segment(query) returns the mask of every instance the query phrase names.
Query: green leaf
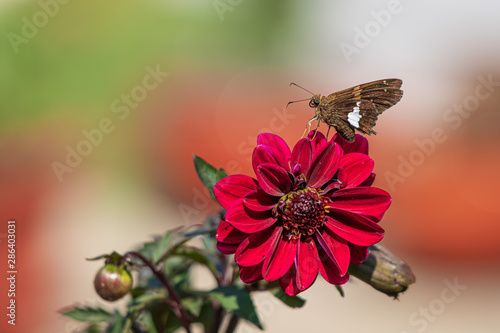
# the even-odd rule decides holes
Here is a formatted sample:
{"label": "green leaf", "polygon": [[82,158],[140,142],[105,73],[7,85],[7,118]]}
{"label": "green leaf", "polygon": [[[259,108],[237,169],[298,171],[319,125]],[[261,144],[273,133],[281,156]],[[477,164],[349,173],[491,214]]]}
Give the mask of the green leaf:
{"label": "green leaf", "polygon": [[62,310],[62,314],[69,317],[82,322],[104,322],[109,320],[112,315],[108,312],[101,308],[85,307],[74,307],[67,310]]}
{"label": "green leaf", "polygon": [[174,316],[173,312],[172,311],[168,305],[164,303],[156,303],[151,305],[148,307],[150,314],[151,312],[151,317],[153,321],[155,329],[159,332],[165,332],[165,327],[167,323],[169,316]]}
{"label": "green leaf", "polygon": [[216,267],[212,261],[200,250],[196,248],[192,247],[179,247],[171,254],[182,256],[190,259],[205,266],[209,269],[216,279],[220,275]]}
{"label": "green leaf", "polygon": [[271,290],[271,293],[277,298],[281,301],[288,306],[292,308],[298,308],[302,307],[305,303],[305,301],[303,298],[296,296],[290,296],[285,293],[281,288],[278,288]]}
{"label": "green leaf", "polygon": [[199,316],[203,302],[202,298],[198,298],[186,297],[181,300],[182,304],[187,311],[195,318]]}
{"label": "green leaf", "polygon": [[148,291],[148,288],[147,288],[143,286],[138,286],[131,289],[130,293],[133,299],[135,299],[144,294]]}
{"label": "green leaf", "polygon": [[115,311],[115,319],[109,331],[111,333],[124,333],[124,326],[126,319],[126,318],[121,315],[118,311]]}
{"label": "green leaf", "polygon": [[345,296],[343,288],[341,285],[335,285],[336,288],[339,292],[342,298],[343,297]]}
{"label": "green leaf", "polygon": [[84,329],[84,330],[78,332],[81,333],[101,333],[103,330],[101,326],[102,326],[102,324],[100,325],[95,324],[91,324]]}
{"label": "green leaf", "polygon": [[212,332],[214,331],[213,326],[214,328],[214,321],[216,317],[215,310],[213,304],[214,303],[210,301],[206,301],[203,305],[200,311],[199,317],[195,319],[195,322],[200,323],[202,323],[204,328],[204,332]]}
{"label": "green leaf", "polygon": [[152,260],[153,257],[156,250],[157,244],[154,242],[147,242],[149,243],[144,243],[144,247],[140,250],[140,253]]}
{"label": "green leaf", "polygon": [[176,331],[182,326],[181,323],[180,319],[172,312],[171,311],[166,324],[165,331],[167,333],[172,333]]}
{"label": "green leaf", "polygon": [[138,321],[145,332],[152,333],[158,333],[158,332],[155,326],[151,313],[149,311],[145,311],[141,313],[141,314]]}
{"label": "green leaf", "polygon": [[154,241],[152,242],[145,243],[143,248],[139,251],[144,255],[149,258],[150,258],[153,263],[157,264],[160,262],[165,260],[177,247],[181,246],[192,238],[198,235],[197,233],[193,232],[196,229],[201,227],[199,226],[191,226],[186,228],[184,227],[178,227],[174,229],[170,230],[163,236],[156,236]]}
{"label": "green leaf", "polygon": [[173,232],[167,232],[162,238],[159,242],[156,242],[156,248],[154,249],[153,256],[152,258],[154,263],[157,264],[159,260],[160,260],[167,250],[170,244],[172,237]]}
{"label": "green leaf", "polygon": [[136,298],[135,301],[137,304],[142,303],[146,303],[151,302],[157,300],[162,300],[167,298],[167,294],[165,293],[146,293]]}
{"label": "green leaf", "polygon": [[227,177],[227,173],[221,168],[218,170],[214,167],[209,164],[201,158],[195,155],[193,157],[196,171],[200,179],[209,192],[211,197],[215,200],[215,197],[213,193],[213,188],[216,183],[222,178]]}
{"label": "green leaf", "polygon": [[223,286],[225,287],[220,287],[213,290],[208,293],[210,295],[220,302],[223,308],[232,311],[237,315],[242,318],[252,323],[262,330],[263,328],[258,317],[255,307],[251,298],[248,292],[246,292],[243,288],[235,286]]}

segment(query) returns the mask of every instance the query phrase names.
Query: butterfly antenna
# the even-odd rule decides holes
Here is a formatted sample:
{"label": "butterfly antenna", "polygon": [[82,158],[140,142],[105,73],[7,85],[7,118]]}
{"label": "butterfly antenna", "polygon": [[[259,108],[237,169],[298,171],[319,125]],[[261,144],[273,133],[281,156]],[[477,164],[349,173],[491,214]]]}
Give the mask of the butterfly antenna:
{"label": "butterfly antenna", "polygon": [[287,103],[286,107],[287,109],[288,105],[294,103],[304,101],[310,100],[310,98],[307,98],[305,99],[293,101]]}
{"label": "butterfly antenna", "polygon": [[310,91],[297,84],[293,82],[291,82],[290,85],[291,86],[293,85],[298,87],[308,92],[312,95],[313,95],[315,94]]}

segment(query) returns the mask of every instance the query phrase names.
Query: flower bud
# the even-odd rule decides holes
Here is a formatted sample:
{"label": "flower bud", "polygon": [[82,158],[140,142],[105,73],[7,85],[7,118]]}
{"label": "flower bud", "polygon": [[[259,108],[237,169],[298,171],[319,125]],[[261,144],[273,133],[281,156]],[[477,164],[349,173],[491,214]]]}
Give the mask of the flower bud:
{"label": "flower bud", "polygon": [[94,286],[97,293],[104,299],[108,301],[115,301],[126,295],[131,290],[132,284],[132,276],[123,265],[119,266],[112,264],[107,264],[100,269],[96,275],[94,282]]}
{"label": "flower bud", "polygon": [[397,298],[399,293],[404,292],[409,286],[415,282],[415,277],[407,264],[383,247],[379,245],[369,246],[369,256],[360,265],[350,265],[348,272],[352,275],[367,283],[376,289],[390,296]]}

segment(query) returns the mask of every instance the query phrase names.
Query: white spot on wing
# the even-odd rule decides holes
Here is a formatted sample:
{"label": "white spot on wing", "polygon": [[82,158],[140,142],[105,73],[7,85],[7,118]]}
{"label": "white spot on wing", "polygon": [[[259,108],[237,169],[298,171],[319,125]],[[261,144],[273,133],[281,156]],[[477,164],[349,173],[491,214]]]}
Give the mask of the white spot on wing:
{"label": "white spot on wing", "polygon": [[359,106],[361,102],[357,102],[355,108],[354,106],[353,111],[348,114],[348,122],[353,126],[356,128],[359,128],[359,121],[360,121],[362,117],[359,112],[360,112]]}

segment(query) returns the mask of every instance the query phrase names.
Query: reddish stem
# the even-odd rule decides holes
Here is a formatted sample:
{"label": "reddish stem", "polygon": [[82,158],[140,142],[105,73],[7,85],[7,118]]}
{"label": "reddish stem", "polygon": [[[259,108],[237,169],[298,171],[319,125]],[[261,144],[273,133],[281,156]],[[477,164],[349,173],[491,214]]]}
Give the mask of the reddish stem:
{"label": "reddish stem", "polygon": [[123,262],[127,256],[133,256],[139,259],[147,265],[158,279],[165,287],[168,290],[169,294],[173,300],[173,305],[179,314],[179,318],[181,322],[187,333],[190,333],[190,321],[189,316],[186,311],[182,305],[181,300],[179,296],[174,288],[169,281],[165,274],[163,270],[158,269],[158,267],[153,264],[145,257],[141,254],[137,252],[128,252],[124,254],[121,260]]}

